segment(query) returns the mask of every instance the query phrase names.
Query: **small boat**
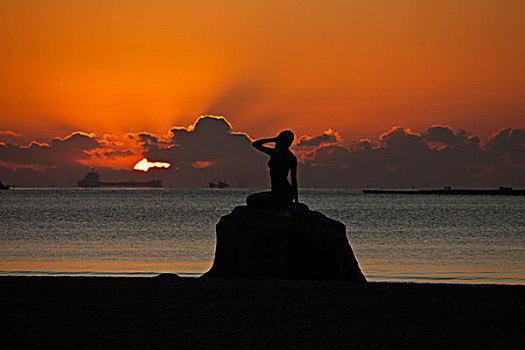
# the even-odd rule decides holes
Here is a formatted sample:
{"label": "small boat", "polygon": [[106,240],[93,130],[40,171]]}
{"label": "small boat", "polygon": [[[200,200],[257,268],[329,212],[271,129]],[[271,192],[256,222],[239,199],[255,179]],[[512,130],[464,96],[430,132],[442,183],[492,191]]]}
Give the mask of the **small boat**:
{"label": "small boat", "polygon": [[209,182],[209,188],[217,188],[221,189],[229,187],[229,184],[223,181],[218,181],[218,183]]}

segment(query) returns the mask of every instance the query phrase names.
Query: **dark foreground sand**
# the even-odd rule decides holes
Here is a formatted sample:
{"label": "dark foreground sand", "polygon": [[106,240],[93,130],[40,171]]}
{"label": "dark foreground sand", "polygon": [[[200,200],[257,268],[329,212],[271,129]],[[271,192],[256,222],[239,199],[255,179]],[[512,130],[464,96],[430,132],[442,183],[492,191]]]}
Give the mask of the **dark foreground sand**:
{"label": "dark foreground sand", "polygon": [[484,286],[372,283],[361,285],[332,282],[208,280],[165,278],[20,277],[1,277],[0,282],[1,348],[169,348],[173,349],[184,348],[295,349],[428,348],[510,348],[523,349],[525,335],[524,286]]}

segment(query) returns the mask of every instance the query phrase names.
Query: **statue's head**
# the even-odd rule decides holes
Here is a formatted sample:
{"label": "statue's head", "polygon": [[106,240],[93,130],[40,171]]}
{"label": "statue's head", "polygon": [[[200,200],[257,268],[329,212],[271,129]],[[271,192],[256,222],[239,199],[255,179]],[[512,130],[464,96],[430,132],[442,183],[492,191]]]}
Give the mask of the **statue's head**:
{"label": "statue's head", "polygon": [[294,133],[290,130],[285,130],[281,132],[280,132],[276,139],[276,142],[275,147],[279,149],[288,149],[292,144],[294,140]]}

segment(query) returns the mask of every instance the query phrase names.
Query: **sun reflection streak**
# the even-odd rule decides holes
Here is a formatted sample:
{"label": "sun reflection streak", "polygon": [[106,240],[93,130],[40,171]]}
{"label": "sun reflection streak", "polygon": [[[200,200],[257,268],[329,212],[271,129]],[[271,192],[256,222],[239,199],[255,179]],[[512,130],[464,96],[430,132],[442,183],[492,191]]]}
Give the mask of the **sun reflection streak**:
{"label": "sun reflection streak", "polygon": [[150,168],[154,167],[163,168],[168,168],[172,165],[171,164],[166,162],[149,162],[147,158],[143,158],[143,159],[136,163],[133,169],[135,170],[147,172]]}

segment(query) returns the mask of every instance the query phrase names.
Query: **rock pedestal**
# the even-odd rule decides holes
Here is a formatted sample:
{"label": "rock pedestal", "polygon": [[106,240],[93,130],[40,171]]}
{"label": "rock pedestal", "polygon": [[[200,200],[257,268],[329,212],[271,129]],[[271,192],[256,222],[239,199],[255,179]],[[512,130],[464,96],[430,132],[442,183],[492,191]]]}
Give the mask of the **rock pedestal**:
{"label": "rock pedestal", "polygon": [[329,218],[319,212],[311,211],[303,204],[295,204],[290,217],[279,216],[279,210],[242,206],[236,207],[233,212],[222,217],[217,225],[217,237],[215,258],[212,268],[201,278],[234,278],[316,280],[367,282],[355,258],[346,236],[346,228],[343,223]]}

